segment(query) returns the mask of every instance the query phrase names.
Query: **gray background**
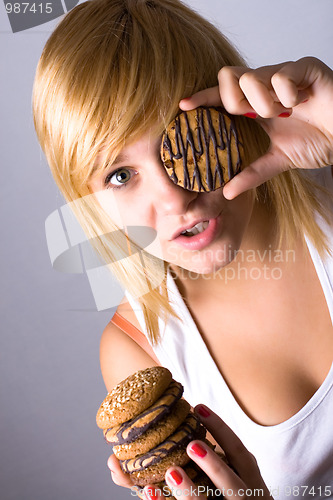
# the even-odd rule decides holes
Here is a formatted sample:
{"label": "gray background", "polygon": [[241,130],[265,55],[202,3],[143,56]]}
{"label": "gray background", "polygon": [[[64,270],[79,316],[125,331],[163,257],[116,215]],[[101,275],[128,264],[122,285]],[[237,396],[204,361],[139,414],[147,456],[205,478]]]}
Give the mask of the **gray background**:
{"label": "gray background", "polygon": [[[114,485],[109,478],[106,461],[110,451],[95,424],[95,413],[106,392],[100,374],[98,356],[100,334],[112,315],[112,310],[97,312],[86,276],[57,273],[51,268],[45,240],[44,223],[48,215],[64,203],[54,184],[34,134],[31,112],[31,91],[35,67],[43,46],[56,21],[19,33],[12,34],[4,7],[0,5],[1,75],[1,150],[1,296],[0,379],[1,406],[0,413],[1,446],[0,471],[0,495],[3,500],[90,500],[125,499],[130,498],[130,492]],[[193,0],[187,2],[218,25],[246,56],[249,63],[255,66],[296,59],[305,55],[315,55],[333,67],[333,8],[331,0]]]}

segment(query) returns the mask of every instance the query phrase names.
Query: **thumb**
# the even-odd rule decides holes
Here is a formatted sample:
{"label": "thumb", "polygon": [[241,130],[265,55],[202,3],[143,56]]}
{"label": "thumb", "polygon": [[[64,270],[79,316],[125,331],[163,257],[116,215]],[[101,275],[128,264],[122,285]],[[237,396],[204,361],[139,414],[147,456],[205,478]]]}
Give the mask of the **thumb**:
{"label": "thumb", "polygon": [[273,177],[286,170],[288,170],[290,163],[281,151],[274,148],[247,166],[224,186],[223,191],[223,195],[226,199],[231,200],[246,191],[254,188],[262,184]]}
{"label": "thumb", "polygon": [[220,106],[222,103],[219,91],[219,87],[217,86],[215,87],[211,87],[198,92],[187,98],[182,99],[179,104],[180,109],[184,111],[189,111],[196,108],[200,106]]}
{"label": "thumb", "polygon": [[108,460],[107,465],[110,470],[113,482],[119,486],[120,486],[128,488],[132,488],[133,484],[128,474],[124,473],[121,468],[119,462],[119,460],[114,456],[116,455],[111,455]]}

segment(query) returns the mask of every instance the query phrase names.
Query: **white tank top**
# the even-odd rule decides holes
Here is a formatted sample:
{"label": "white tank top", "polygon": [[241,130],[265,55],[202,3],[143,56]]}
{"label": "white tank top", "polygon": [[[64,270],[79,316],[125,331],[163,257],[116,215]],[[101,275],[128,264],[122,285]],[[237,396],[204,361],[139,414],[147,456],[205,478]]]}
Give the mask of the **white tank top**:
{"label": "white tank top", "polygon": [[[273,426],[263,426],[253,422],[240,407],[228,387],[210,354],[172,278],[168,276],[168,288],[171,302],[177,314],[182,318],[183,322],[172,318],[166,324],[160,321],[160,328],[162,339],[159,345],[152,348],[161,364],[169,368],[174,378],[184,384],[184,396],[193,407],[199,403],[204,403],[220,416],[233,430],[256,458],[263,477],[274,498],[281,500],[296,497],[314,499],[333,496],[333,364],[323,384],[299,412],[284,422]],[[333,324],[333,257],[328,257],[322,260],[311,242],[307,239],[308,248],[323,289]],[[324,168],[309,174],[333,193],[333,182],[330,168]],[[143,332],[147,334],[142,312],[135,300],[126,294],[135,312]],[[330,245],[333,251],[333,229],[321,220],[317,220],[328,237]]]}

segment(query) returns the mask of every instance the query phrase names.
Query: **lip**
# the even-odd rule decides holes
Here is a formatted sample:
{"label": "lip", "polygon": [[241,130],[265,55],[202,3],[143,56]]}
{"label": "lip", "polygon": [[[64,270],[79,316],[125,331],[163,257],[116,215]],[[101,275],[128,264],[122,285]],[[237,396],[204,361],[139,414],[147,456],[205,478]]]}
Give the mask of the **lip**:
{"label": "lip", "polygon": [[194,220],[190,223],[188,223],[185,227],[185,225],[177,230],[172,236],[170,239],[170,241],[175,239],[180,236],[181,236],[181,233],[193,227],[199,223],[202,223],[206,221],[207,221],[211,220],[207,218],[202,218],[200,219]]}
{"label": "lip", "polygon": [[190,226],[184,227],[181,232],[192,227],[199,222],[208,221],[209,223],[207,228],[202,232],[190,237],[185,236],[179,233],[179,229],[172,240],[184,248],[191,250],[201,250],[209,245],[214,239],[216,235],[218,228],[218,217],[217,217],[213,219],[203,219],[194,223]]}

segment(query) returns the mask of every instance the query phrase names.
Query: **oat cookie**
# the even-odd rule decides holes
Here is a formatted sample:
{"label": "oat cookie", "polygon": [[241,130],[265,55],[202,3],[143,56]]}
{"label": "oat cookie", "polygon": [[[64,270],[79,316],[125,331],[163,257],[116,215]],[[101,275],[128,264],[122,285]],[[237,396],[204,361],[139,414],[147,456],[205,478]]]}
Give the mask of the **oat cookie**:
{"label": "oat cookie", "polygon": [[175,433],[168,437],[168,438],[145,454],[142,454],[132,459],[120,461],[120,466],[124,472],[129,473],[146,469],[151,466],[160,461],[172,453],[172,451],[181,447],[186,447],[188,443],[198,432],[201,425],[197,418],[194,414],[189,413],[184,422],[176,429]]}
{"label": "oat cookie", "polygon": [[172,379],[170,371],[163,367],[155,366],[137,372],[127,378],[116,386],[107,396],[102,403],[97,413],[96,420],[98,427],[105,429],[112,427],[125,422],[135,417],[154,403],[163,393],[170,383]]}
{"label": "oat cookie", "polygon": [[186,445],[193,439],[204,439],[206,431],[204,427],[201,424],[196,434],[188,437],[188,440],[178,447],[173,448],[166,456],[159,461],[141,470],[136,470],[130,473],[129,476],[135,485],[140,486],[157,483],[163,481],[167,470],[171,466],[177,466],[184,467],[186,464],[193,463],[190,459],[186,452]]}
{"label": "oat cookie", "polygon": [[190,409],[189,403],[183,399],[181,399],[172,407],[172,411],[167,413],[164,417],[154,425],[148,428],[148,430],[140,435],[133,441],[120,445],[113,446],[113,452],[119,460],[124,460],[136,457],[137,455],[146,453],[162,442],[175,431],[180,424],[184,421]]}
{"label": "oat cookie", "polygon": [[116,444],[123,444],[131,442],[145,432],[149,428],[163,418],[166,414],[170,412],[174,404],[181,398],[183,391],[182,385],[178,382],[172,380],[168,387],[159,399],[148,408],[132,419],[118,426],[109,428],[104,431],[105,438],[109,443]]}

